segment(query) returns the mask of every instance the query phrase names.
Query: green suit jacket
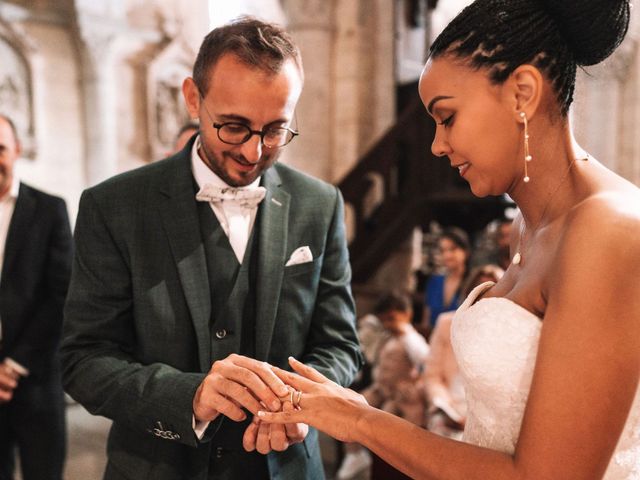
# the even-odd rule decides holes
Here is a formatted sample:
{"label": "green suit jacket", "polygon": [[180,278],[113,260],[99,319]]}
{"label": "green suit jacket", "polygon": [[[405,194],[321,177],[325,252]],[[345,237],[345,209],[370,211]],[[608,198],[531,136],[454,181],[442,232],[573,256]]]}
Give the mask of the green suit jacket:
{"label": "green suit jacket", "polygon": [[[202,243],[190,164],[191,142],[183,151],[170,158],[115,177],[82,193],[75,231],[76,251],[66,305],[62,353],[65,390],[91,412],[114,420],[107,447],[109,459],[105,479],[206,479],[211,443],[198,441],[192,429],[192,398],[213,361],[225,358],[238,347],[232,342],[212,342],[211,301],[204,247]],[[256,358],[287,369],[287,357],[292,355],[316,367],[325,375],[344,386],[350,384],[362,362],[355,331],[354,305],[350,290],[350,269],[343,222],[343,200],[337,188],[279,164],[264,172],[262,182],[268,191],[261,208],[256,300]],[[267,462],[273,479],[323,478],[316,433],[312,431],[303,444],[294,445],[282,453],[270,453]],[[284,267],[292,251],[307,245],[314,256],[311,262]],[[209,426],[206,439],[214,438],[217,424],[228,419],[221,418]]]}

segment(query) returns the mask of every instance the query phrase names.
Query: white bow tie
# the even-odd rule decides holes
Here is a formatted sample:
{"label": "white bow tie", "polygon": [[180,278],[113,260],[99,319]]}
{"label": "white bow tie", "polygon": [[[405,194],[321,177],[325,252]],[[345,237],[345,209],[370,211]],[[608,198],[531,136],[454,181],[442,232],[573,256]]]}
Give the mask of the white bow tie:
{"label": "white bow tie", "polygon": [[196,195],[196,200],[206,202],[218,203],[229,202],[248,208],[256,208],[266,195],[266,188],[261,186],[251,189],[243,189],[231,187],[220,187],[210,184],[204,184]]}

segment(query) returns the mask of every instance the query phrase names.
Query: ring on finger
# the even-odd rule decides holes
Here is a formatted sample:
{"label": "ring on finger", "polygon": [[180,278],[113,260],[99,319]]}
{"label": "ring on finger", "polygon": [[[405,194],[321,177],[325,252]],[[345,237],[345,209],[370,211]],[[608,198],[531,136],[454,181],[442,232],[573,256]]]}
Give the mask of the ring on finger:
{"label": "ring on finger", "polygon": [[302,396],[302,392],[300,391],[296,391],[295,401],[293,401],[293,391],[292,394],[292,405],[296,408],[300,408],[300,403]]}

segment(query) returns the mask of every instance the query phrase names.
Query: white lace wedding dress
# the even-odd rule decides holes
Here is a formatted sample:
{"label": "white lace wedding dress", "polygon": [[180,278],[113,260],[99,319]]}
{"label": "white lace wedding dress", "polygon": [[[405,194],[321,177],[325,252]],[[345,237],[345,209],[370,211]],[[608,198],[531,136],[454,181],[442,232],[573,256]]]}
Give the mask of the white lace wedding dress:
{"label": "white lace wedding dress", "polygon": [[[514,452],[531,383],[542,323],[540,319],[522,307],[508,299],[492,297],[475,301],[482,293],[492,286],[493,282],[487,282],[475,288],[458,310],[452,324],[452,343],[465,384],[468,407],[468,414],[463,441],[504,452]],[[608,480],[640,480],[640,388],[636,396],[622,435],[604,478]]]}

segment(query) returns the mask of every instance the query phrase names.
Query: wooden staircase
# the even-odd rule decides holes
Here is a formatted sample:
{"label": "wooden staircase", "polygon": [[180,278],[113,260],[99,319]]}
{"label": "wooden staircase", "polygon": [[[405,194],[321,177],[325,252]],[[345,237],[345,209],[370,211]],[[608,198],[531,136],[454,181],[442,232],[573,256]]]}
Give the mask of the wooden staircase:
{"label": "wooden staircase", "polygon": [[[478,199],[471,194],[468,184],[459,177],[457,170],[451,168],[447,158],[437,158],[430,151],[435,132],[435,123],[427,114],[417,94],[408,104],[395,124],[359,162],[356,166],[338,185],[343,194],[351,215],[353,231],[349,246],[354,283],[365,283],[397,247],[407,239],[416,226],[427,227],[431,221],[435,220],[444,225],[458,225],[472,232],[480,229],[493,218],[497,218],[504,210],[506,203],[501,197]],[[370,193],[376,182],[383,193],[375,209],[371,210]]]}

